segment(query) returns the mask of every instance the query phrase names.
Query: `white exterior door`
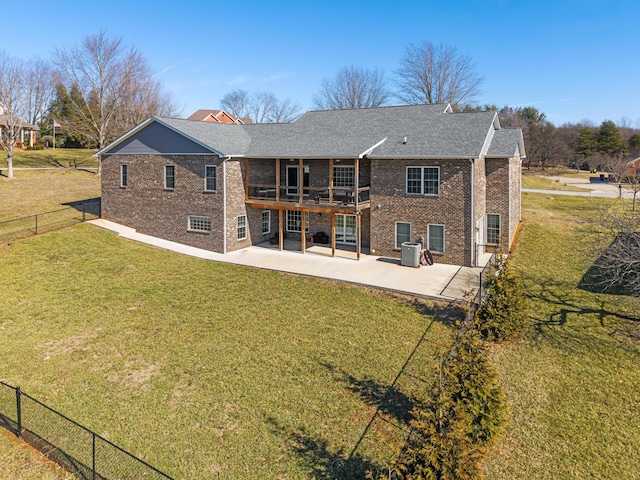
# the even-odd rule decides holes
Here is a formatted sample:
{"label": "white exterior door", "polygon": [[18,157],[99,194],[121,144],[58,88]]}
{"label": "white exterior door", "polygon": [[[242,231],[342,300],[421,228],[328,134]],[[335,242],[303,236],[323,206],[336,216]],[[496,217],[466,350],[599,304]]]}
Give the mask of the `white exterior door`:
{"label": "white exterior door", "polygon": [[356,219],[355,215],[336,214],[336,243],[343,244],[356,244]]}
{"label": "white exterior door", "polygon": [[[484,227],[484,216],[477,220],[476,229],[476,251],[478,256],[485,254]],[[477,261],[479,259],[476,259],[476,263]]]}

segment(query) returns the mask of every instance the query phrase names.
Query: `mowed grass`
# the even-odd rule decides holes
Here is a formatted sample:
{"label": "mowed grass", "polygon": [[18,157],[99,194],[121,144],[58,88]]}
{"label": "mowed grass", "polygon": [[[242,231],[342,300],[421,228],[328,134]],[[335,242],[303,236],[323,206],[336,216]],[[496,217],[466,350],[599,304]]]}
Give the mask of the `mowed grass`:
{"label": "mowed grass", "polygon": [[589,189],[578,187],[574,185],[569,185],[539,176],[530,175],[522,176],[522,187],[525,188],[535,189],[552,190],[579,191],[589,191]]}
{"label": "mowed grass", "polygon": [[[57,149],[33,150],[15,150],[14,155],[13,164],[14,168],[81,168],[94,169],[98,167],[98,159],[92,155],[98,150],[91,149],[55,148]],[[0,162],[0,168],[6,176],[6,153]]]}
{"label": "mowed grass", "polygon": [[25,443],[19,440],[7,430],[0,428],[0,478],[4,479],[19,480],[61,480],[69,478],[69,474],[54,463],[46,459],[43,455],[36,451]]}
{"label": "mowed grass", "polygon": [[514,261],[523,278],[531,304],[532,338],[494,348],[493,357],[499,368],[512,415],[505,439],[487,461],[488,479],[582,479],[586,478],[639,479],[640,471],[640,368],[640,298],[592,293],[577,287],[597,255],[585,240],[583,219],[594,210],[594,203],[606,200],[565,197],[550,198],[539,194],[523,194],[523,226]]}
{"label": "mowed grass", "polygon": [[94,226],[84,224],[16,242],[0,252],[0,309],[2,320],[0,379],[15,385],[175,477],[189,479],[220,478],[327,478],[342,462],[355,470],[359,479],[366,469],[379,466],[380,452],[372,447],[387,440],[380,430],[370,429],[351,460],[349,455],[359,441],[383,396],[426,331],[426,336],[411,363],[416,374],[449,339],[449,329],[423,312],[431,306],[347,285],[195,259],[131,242]]}
{"label": "mowed grass", "polygon": [[15,166],[28,167],[52,167],[54,170],[15,170],[13,179],[9,180],[4,169],[4,176],[0,176],[0,222],[2,221],[59,209],[66,203],[93,198],[100,197],[100,178],[92,171],[51,166],[47,163],[49,155],[56,155],[58,162],[65,164],[75,161],[89,163],[97,167],[97,160],[90,155],[95,151],[68,149],[58,149],[54,150],[16,152],[14,162]]}

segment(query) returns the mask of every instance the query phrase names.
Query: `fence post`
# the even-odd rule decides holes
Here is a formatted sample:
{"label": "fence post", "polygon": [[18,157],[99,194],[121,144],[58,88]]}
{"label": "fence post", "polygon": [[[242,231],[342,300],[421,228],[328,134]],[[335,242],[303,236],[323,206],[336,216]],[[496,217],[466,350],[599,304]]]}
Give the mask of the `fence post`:
{"label": "fence post", "polygon": [[35,233],[37,236],[38,232],[38,216],[36,213],[35,218]]}
{"label": "fence post", "polygon": [[82,222],[85,222],[85,201],[82,201]]}
{"label": "fence post", "polygon": [[96,436],[95,432],[92,432],[92,480],[95,480],[96,476]]}
{"label": "fence post", "polygon": [[20,386],[16,387],[16,396],[17,418],[17,437],[21,437],[22,424],[21,407],[21,395]]}

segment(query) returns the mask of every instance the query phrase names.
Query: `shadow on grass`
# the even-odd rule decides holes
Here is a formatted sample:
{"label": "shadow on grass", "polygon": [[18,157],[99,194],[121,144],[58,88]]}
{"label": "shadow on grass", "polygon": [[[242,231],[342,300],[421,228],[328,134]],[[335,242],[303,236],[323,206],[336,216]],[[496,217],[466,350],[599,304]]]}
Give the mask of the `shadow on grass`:
{"label": "shadow on grass", "polygon": [[77,201],[64,203],[62,205],[71,207],[78,211],[78,212],[99,217],[100,217],[101,213],[101,197],[97,197],[93,198]]}
{"label": "shadow on grass", "polygon": [[322,366],[338,377],[339,381],[344,384],[347,389],[354,393],[358,394],[365,403],[376,407],[376,412],[373,417],[382,413],[390,417],[399,422],[406,424],[411,420],[411,411],[413,408],[415,400],[398,389],[393,385],[383,385],[376,381],[369,378],[359,379],[337,368],[331,364],[323,362]]}
{"label": "shadow on grass", "polygon": [[346,456],[343,451],[332,452],[328,440],[310,434],[303,428],[293,428],[282,424],[272,417],[267,417],[267,422],[276,434],[285,436],[289,443],[291,449],[296,455],[300,463],[310,471],[309,478],[314,478],[318,480],[325,479],[355,480],[365,478],[368,472],[376,472],[380,470],[378,466],[372,462],[357,455]]}
{"label": "shadow on grass", "polygon": [[[553,345],[566,351],[581,352],[589,351],[595,356],[603,347],[604,337],[613,337],[621,335],[636,344],[640,335],[640,318],[638,313],[627,314],[616,310],[616,305],[610,305],[606,302],[601,300],[596,305],[594,301],[579,295],[579,290],[573,290],[563,283],[550,281],[539,284],[535,291],[529,290],[528,297],[540,306],[531,315],[534,334]],[[629,348],[636,352],[637,347],[627,346],[624,342],[618,344],[619,348]],[[602,329],[594,331],[594,327]]]}
{"label": "shadow on grass", "polygon": [[580,281],[578,288],[593,293],[602,293],[623,296],[640,296],[640,264],[636,255],[640,244],[640,233],[636,232],[618,234],[608,247],[604,249]]}

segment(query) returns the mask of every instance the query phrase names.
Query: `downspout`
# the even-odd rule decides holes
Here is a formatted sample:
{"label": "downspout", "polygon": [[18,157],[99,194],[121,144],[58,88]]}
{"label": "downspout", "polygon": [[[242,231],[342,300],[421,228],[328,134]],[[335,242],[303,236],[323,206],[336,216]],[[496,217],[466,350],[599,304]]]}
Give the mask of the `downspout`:
{"label": "downspout", "polygon": [[226,176],[226,162],[232,158],[228,156],[223,158],[223,219],[223,254],[227,254],[227,199]]}
{"label": "downspout", "polygon": [[470,224],[471,232],[470,241],[471,245],[471,249],[470,253],[471,257],[471,261],[470,265],[475,267],[475,229],[474,206],[475,202],[474,189],[475,180],[474,176],[475,162],[475,158],[470,158],[471,170],[471,220]]}

